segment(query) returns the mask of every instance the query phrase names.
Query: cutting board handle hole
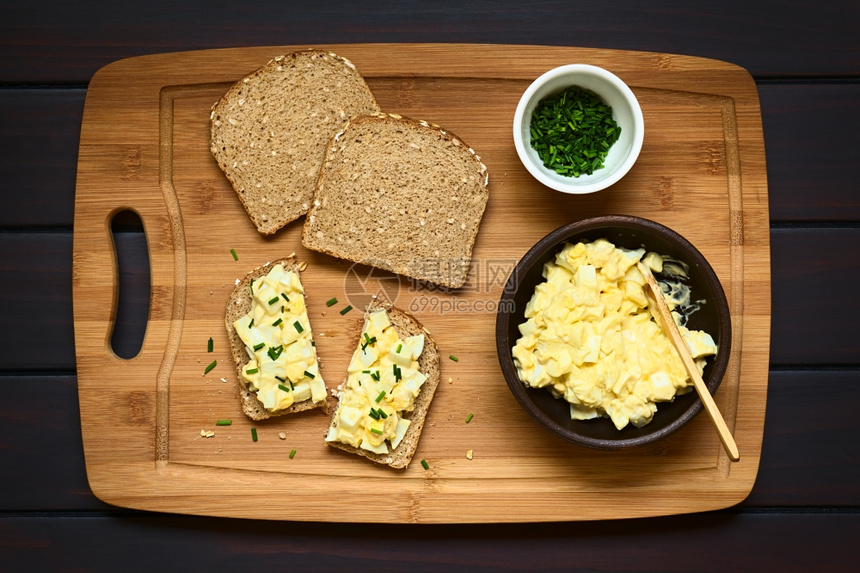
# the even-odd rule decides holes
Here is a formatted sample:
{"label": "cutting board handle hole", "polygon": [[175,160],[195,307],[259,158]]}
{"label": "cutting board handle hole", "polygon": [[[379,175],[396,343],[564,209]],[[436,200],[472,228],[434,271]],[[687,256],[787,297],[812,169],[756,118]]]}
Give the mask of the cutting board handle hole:
{"label": "cutting board handle hole", "polygon": [[115,317],[110,340],[111,349],[119,358],[130,359],[138,355],[142,347],[149,315],[151,295],[151,278],[148,248],[143,224],[139,215],[133,210],[126,209],[114,212],[110,224],[116,260],[118,283]]}

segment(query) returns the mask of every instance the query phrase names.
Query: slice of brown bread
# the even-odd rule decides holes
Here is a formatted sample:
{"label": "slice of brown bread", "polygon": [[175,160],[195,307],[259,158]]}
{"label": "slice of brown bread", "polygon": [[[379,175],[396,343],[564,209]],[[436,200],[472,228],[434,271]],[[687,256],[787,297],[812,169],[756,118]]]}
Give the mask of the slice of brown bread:
{"label": "slice of brown bread", "polygon": [[303,228],[302,242],[307,248],[433,283],[454,288],[462,286],[467,279],[472,252],[489,194],[487,169],[473,150],[455,135],[435,125],[392,114],[380,114],[352,118],[329,142],[311,207]]}
{"label": "slice of brown bread", "polygon": [[241,374],[242,368],[250,361],[245,344],[238,335],[234,327],[234,322],[245,315],[251,310],[252,300],[249,287],[252,279],[256,280],[266,276],[275,264],[280,264],[287,270],[299,273],[297,260],[294,255],[265,264],[255,269],[237,284],[229,296],[226,308],[225,321],[232,358],[236,366],[239,394],[244,414],[253,420],[261,420],[321,407],[327,413],[329,406],[327,400],[315,403],[310,399],[293,404],[287,408],[274,412],[267,410],[258,399],[255,392],[249,389]]}
{"label": "slice of brown bread", "polygon": [[327,142],[350,117],[380,111],[375,98],[354,65],[346,59],[326,51],[306,50],[279,56],[235,84],[211,109],[211,153],[232,185],[260,234],[271,234],[308,211]]}
{"label": "slice of brown bread", "polygon": [[[325,442],[328,446],[365,457],[375,462],[400,469],[408,467],[416,451],[430,405],[441,378],[440,362],[437,345],[430,334],[417,319],[407,312],[387,304],[376,301],[369,305],[365,315],[382,308],[387,310],[389,319],[401,339],[420,334],[424,334],[424,349],[418,360],[419,370],[427,377],[415,399],[413,411],[404,413],[402,418],[409,419],[411,423],[398,447],[386,454],[378,454],[337,441]],[[331,420],[330,427],[334,426],[337,413],[336,407]],[[343,387],[344,382],[338,390]]]}

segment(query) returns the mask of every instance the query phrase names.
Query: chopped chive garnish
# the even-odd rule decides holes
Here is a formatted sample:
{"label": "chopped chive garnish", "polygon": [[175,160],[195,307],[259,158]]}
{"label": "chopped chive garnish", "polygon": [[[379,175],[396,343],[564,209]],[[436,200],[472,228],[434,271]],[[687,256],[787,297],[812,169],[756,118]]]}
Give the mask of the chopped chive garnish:
{"label": "chopped chive garnish", "polygon": [[304,329],[303,328],[299,321],[298,320],[294,322],[294,326],[298,333],[304,332],[303,331]]}
{"label": "chopped chive garnish", "polygon": [[400,380],[402,378],[402,374],[401,370],[398,366],[398,365],[394,364],[393,367],[393,373],[395,377],[396,380]]}
{"label": "chopped chive garnish", "polygon": [[230,250],[232,256],[235,261],[238,261],[238,256],[234,248]]}
{"label": "chopped chive garnish", "polygon": [[332,306],[338,302],[337,298],[330,298],[326,303],[327,307],[331,307]]}
{"label": "chopped chive garnish", "polygon": [[340,312],[341,315],[345,315],[347,313],[352,310],[353,307],[352,306],[348,306],[343,309]]}
{"label": "chopped chive garnish", "polygon": [[216,422],[216,426],[230,426],[232,423],[232,421],[227,419],[223,419],[221,420],[217,420]]}
{"label": "chopped chive garnish", "polygon": [[398,346],[396,350],[397,353],[400,353],[402,349],[402,344],[398,344]]}
{"label": "chopped chive garnish", "polygon": [[245,371],[245,373],[250,375],[255,374],[259,372],[259,369],[257,368],[252,368],[254,369],[249,369]]}
{"label": "chopped chive garnish", "polygon": [[612,109],[593,92],[578,86],[572,86],[562,92],[542,99],[533,112],[530,125],[530,145],[537,153],[545,166],[567,177],[577,177],[590,174],[603,167],[603,162],[611,146],[618,140],[621,129],[612,118]]}
{"label": "chopped chive garnish", "polygon": [[365,339],[368,344],[370,343],[370,337],[366,331],[364,334]]}
{"label": "chopped chive garnish", "polygon": [[387,415],[380,407],[377,411],[378,415],[383,419],[387,419],[388,416]]}
{"label": "chopped chive garnish", "polygon": [[304,373],[305,376],[309,378],[314,379],[315,377],[315,375],[305,370]]}
{"label": "chopped chive garnish", "polygon": [[263,342],[261,342],[253,347],[253,351],[257,351],[265,347],[265,343]]}
{"label": "chopped chive garnish", "polygon": [[217,361],[214,361],[208,365],[205,369],[204,371],[204,375],[208,374],[217,364]]}
{"label": "chopped chive garnish", "polygon": [[295,390],[295,388],[292,381],[289,381],[290,386],[292,390]]}
{"label": "chopped chive garnish", "polygon": [[429,465],[426,460],[422,459],[420,463],[425,470],[429,470]]}
{"label": "chopped chive garnish", "polygon": [[268,301],[268,304],[271,305],[277,302],[278,302],[279,298],[277,297],[278,296],[274,297]]}
{"label": "chopped chive garnish", "polygon": [[273,322],[272,326],[277,326],[281,324],[283,319],[279,318],[277,320]]}
{"label": "chopped chive garnish", "polygon": [[296,453],[296,449],[292,449],[289,454],[289,458],[292,459],[293,459]]}
{"label": "chopped chive garnish", "polygon": [[375,420],[380,420],[379,414],[378,414],[374,408],[371,408],[370,413],[369,411],[368,415]]}
{"label": "chopped chive garnish", "polygon": [[256,279],[251,279],[249,285],[250,292],[253,296],[253,288],[254,280]]}
{"label": "chopped chive garnish", "polygon": [[285,308],[282,304],[280,311],[283,314],[285,312]]}
{"label": "chopped chive garnish", "polygon": [[457,362],[459,361],[458,357],[457,357],[453,355],[449,355],[449,359],[455,362]]}
{"label": "chopped chive garnish", "polygon": [[278,384],[278,388],[284,391],[285,392],[290,392],[290,388],[287,387],[282,384]]}
{"label": "chopped chive garnish", "polygon": [[363,370],[362,373],[369,374],[372,372],[369,370]]}
{"label": "chopped chive garnish", "polygon": [[465,421],[467,424],[472,420],[473,416],[473,415],[471,412],[467,417]]}
{"label": "chopped chive garnish", "polygon": [[274,377],[281,382],[286,382],[286,379],[275,375]]}
{"label": "chopped chive garnish", "polygon": [[213,352],[214,348],[214,342],[212,338],[210,337],[208,341],[207,350],[207,352]]}
{"label": "chopped chive garnish", "polygon": [[376,381],[379,381],[380,379],[380,375],[378,371],[377,372],[371,373],[371,378]]}
{"label": "chopped chive garnish", "polygon": [[382,390],[375,400],[377,404],[378,403],[384,398],[385,394],[384,390],[383,392]]}
{"label": "chopped chive garnish", "polygon": [[254,319],[252,318],[249,323],[248,325],[248,329],[253,328],[254,324]]}
{"label": "chopped chive garnish", "polygon": [[383,433],[383,431],[375,428],[371,428],[371,432],[376,434],[378,435],[382,435]]}
{"label": "chopped chive garnish", "polygon": [[258,440],[257,432],[256,428],[251,428],[251,432],[252,440],[255,442],[259,441]]}
{"label": "chopped chive garnish", "polygon": [[286,293],[281,293],[281,297],[287,302],[289,302],[289,299]]}
{"label": "chopped chive garnish", "polygon": [[276,347],[270,347],[267,352],[268,356],[275,362],[279,357],[283,351],[283,345]]}

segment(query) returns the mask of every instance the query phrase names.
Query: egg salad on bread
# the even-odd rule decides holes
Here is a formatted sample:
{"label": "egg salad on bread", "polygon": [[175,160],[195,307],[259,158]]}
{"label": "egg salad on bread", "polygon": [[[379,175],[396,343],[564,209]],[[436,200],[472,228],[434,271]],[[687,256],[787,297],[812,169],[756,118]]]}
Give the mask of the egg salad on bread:
{"label": "egg salad on bread", "polygon": [[[604,238],[593,242],[567,243],[552,261],[545,264],[543,274],[546,281],[538,285],[525,310],[526,322],[518,326],[521,335],[511,352],[520,380],[527,386],[547,389],[555,396],[569,402],[572,419],[589,419],[606,415],[619,430],[630,424],[640,428],[650,422],[657,410],[656,403],[673,400],[676,395],[688,392],[693,386],[681,360],[668,337],[653,318],[644,289],[645,280],[636,265],[640,260],[656,272],[662,271],[663,256],[643,250],[622,250]],[[679,329],[701,374],[708,356],[717,354],[717,346],[707,332],[689,330],[679,323]],[[681,301],[670,296],[669,307],[674,309]],[[673,311],[677,323],[681,316]]]}
{"label": "egg salad on bread", "polygon": [[425,340],[423,333],[401,339],[390,320],[386,309],[382,308],[366,314],[358,348],[354,352],[348,368],[348,377],[340,389],[338,406],[325,439],[329,442],[339,442],[377,454],[385,454],[397,449],[412,422],[403,416],[414,409],[415,402],[427,377],[419,368],[419,358],[424,350]]}
{"label": "egg salad on bread", "polygon": [[279,412],[301,402],[325,403],[326,398],[326,387],[321,375],[305,303],[304,291],[297,272],[285,269],[282,264],[275,264],[265,275],[249,283],[251,307],[249,312],[231,324],[244,345],[249,359],[239,370],[241,379],[268,412]]}

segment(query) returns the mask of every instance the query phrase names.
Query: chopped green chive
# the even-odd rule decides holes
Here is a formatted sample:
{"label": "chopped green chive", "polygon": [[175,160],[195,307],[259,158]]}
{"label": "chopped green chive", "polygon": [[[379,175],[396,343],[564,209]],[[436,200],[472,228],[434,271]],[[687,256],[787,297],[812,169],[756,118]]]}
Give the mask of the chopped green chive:
{"label": "chopped green chive", "polygon": [[290,388],[287,387],[282,384],[278,384],[278,388],[284,391],[285,392],[290,392]]}
{"label": "chopped green chive", "polygon": [[385,395],[385,391],[381,391],[379,395],[376,397],[375,402],[378,403],[383,399]]}
{"label": "chopped green chive", "polygon": [[455,362],[457,362],[459,361],[458,357],[457,357],[453,355],[449,355],[449,359]]}
{"label": "chopped green chive", "polygon": [[369,370],[363,370],[362,373],[369,374],[372,372]]}
{"label": "chopped green chive", "polygon": [[277,320],[273,322],[272,326],[277,326],[281,324],[283,319],[279,318]]}
{"label": "chopped green chive", "polygon": [[473,415],[471,412],[467,417],[465,421],[467,424],[472,420],[473,416]]}
{"label": "chopped green chive", "polygon": [[238,261],[238,256],[234,248],[230,250],[232,256],[235,261]]}
{"label": "chopped green chive", "polygon": [[274,377],[281,382],[286,382],[286,379],[275,375]]}
{"label": "chopped green chive", "polygon": [[590,174],[603,167],[603,162],[611,146],[618,140],[621,129],[612,118],[612,109],[603,102],[596,93],[578,86],[572,86],[562,92],[545,98],[539,102],[532,115],[530,126],[530,145],[537,152],[545,167],[549,168],[564,176],[577,177]]}
{"label": "chopped green chive", "polygon": [[429,465],[425,459],[422,459],[420,463],[425,470],[429,470]]}
{"label": "chopped green chive", "polygon": [[254,324],[254,319],[252,318],[249,323],[248,325],[248,329],[253,328]]}
{"label": "chopped green chive", "polygon": [[210,337],[208,341],[207,350],[207,352],[211,353],[214,349],[214,342],[212,338]]}
{"label": "chopped green chive", "polygon": [[400,368],[395,364],[393,364],[393,372],[395,379],[399,381],[402,377],[402,373]]}
{"label": "chopped green chive", "polygon": [[293,459],[296,454],[296,449],[292,449],[289,454],[289,458],[292,459]]}
{"label": "chopped green chive", "polygon": [[204,371],[204,375],[208,374],[212,369],[214,369],[217,364],[217,361],[214,361],[208,365],[205,369]]}
{"label": "chopped green chive", "polygon": [[253,351],[257,351],[265,347],[265,343],[263,342],[261,342],[253,347]]}
{"label": "chopped green chive", "polygon": [[298,320],[294,322],[294,326],[298,333],[302,333],[304,329],[303,328],[299,321]]}
{"label": "chopped green chive", "polygon": [[371,378],[376,381],[380,381],[380,374],[377,370],[377,372],[371,373]]}
{"label": "chopped green chive", "polygon": [[371,432],[376,434],[378,435],[382,435],[383,433],[383,431],[375,428],[371,428]]}
{"label": "chopped green chive", "polygon": [[268,304],[271,305],[277,302],[278,302],[279,298],[277,297],[278,296],[274,297],[268,301]]}
{"label": "chopped green chive", "polygon": [[255,374],[259,372],[259,369],[257,368],[252,368],[254,369],[249,369],[244,372],[249,375]]}
{"label": "chopped green chive", "polygon": [[289,381],[290,386],[292,390],[295,390],[295,388],[292,381]]}
{"label": "chopped green chive", "polygon": [[304,375],[309,378],[314,379],[315,377],[315,375],[307,371],[304,371]]}
{"label": "chopped green chive", "polygon": [[345,315],[347,313],[352,310],[353,307],[352,306],[348,306],[343,309],[340,312],[341,315]]}
{"label": "chopped green chive", "polygon": [[276,347],[270,347],[267,352],[268,356],[274,361],[278,361],[277,360],[283,351],[283,345]]}
{"label": "chopped green chive", "polygon": [[251,428],[251,433],[252,439],[255,443],[256,442],[258,441],[258,437],[256,428]]}
{"label": "chopped green chive", "polygon": [[369,416],[375,420],[380,420],[380,416],[374,408],[371,408],[369,413],[368,414]]}
{"label": "chopped green chive", "polygon": [[326,303],[327,307],[331,307],[332,306],[338,302],[337,298],[330,298]]}
{"label": "chopped green chive", "polygon": [[281,297],[287,302],[289,302],[289,299],[286,293],[281,293]]}
{"label": "chopped green chive", "polygon": [[216,422],[216,426],[230,426],[232,423],[232,421],[228,419],[225,419],[221,420],[217,420]]}
{"label": "chopped green chive", "polygon": [[387,419],[388,416],[387,415],[380,407],[378,410],[377,408],[377,414],[383,419]]}
{"label": "chopped green chive", "polygon": [[253,288],[254,280],[256,279],[251,279],[249,285],[250,292],[253,296]]}
{"label": "chopped green chive", "polygon": [[401,352],[402,348],[402,344],[398,344],[396,351],[399,354]]}

